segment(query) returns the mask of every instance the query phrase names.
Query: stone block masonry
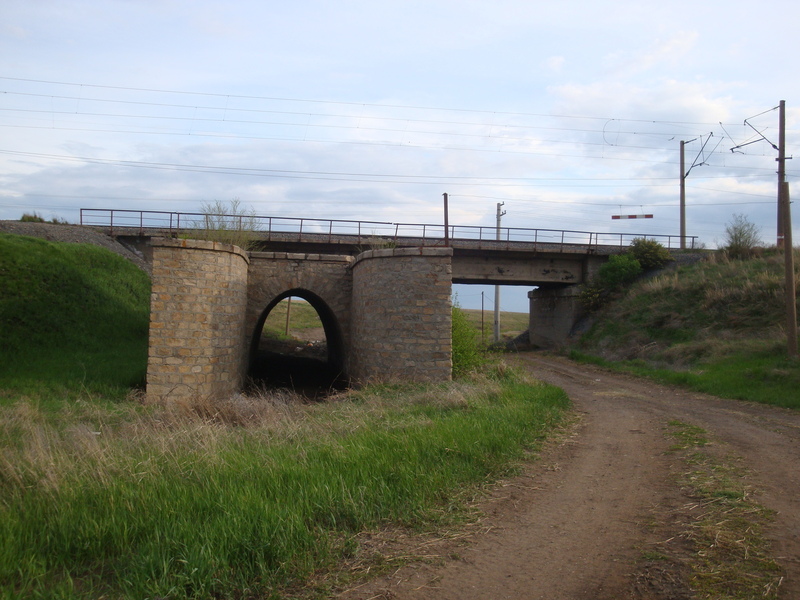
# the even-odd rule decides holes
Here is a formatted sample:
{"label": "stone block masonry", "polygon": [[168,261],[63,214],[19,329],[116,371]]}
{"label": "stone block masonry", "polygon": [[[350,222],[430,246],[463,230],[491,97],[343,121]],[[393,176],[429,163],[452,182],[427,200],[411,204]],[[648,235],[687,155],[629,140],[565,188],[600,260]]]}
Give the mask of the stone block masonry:
{"label": "stone block masonry", "polygon": [[153,283],[151,297],[150,337],[147,376],[147,393],[150,397],[167,400],[196,397],[213,398],[231,394],[240,390],[245,362],[245,316],[247,304],[248,255],[238,247],[212,242],[189,240],[153,239]]}
{"label": "stone block masonry", "polygon": [[153,277],[147,386],[148,397],[165,401],[195,398],[211,399],[239,392],[268,311],[287,295],[297,295],[308,300],[320,315],[328,343],[328,364],[357,384],[380,381],[444,382],[452,378],[451,327],[452,250],[448,248],[406,248],[371,250],[356,256],[256,252],[249,254],[234,246],[205,241],[154,239],[151,244],[153,252]]}
{"label": "stone block masonry", "polygon": [[451,306],[452,272],[452,248],[400,248],[367,251],[358,256],[352,268],[353,277],[352,326],[352,379],[357,382],[402,380],[424,382],[450,380],[452,372]]}
{"label": "stone block masonry", "polygon": [[248,299],[246,324],[251,352],[255,351],[267,313],[265,311],[288,294],[304,298],[317,312],[324,329],[329,353],[329,362],[335,362],[335,367],[345,372],[349,370],[350,327],[350,308],[352,292],[352,281],[351,268],[354,258],[348,255],[329,255],[274,252],[251,252],[248,279]]}

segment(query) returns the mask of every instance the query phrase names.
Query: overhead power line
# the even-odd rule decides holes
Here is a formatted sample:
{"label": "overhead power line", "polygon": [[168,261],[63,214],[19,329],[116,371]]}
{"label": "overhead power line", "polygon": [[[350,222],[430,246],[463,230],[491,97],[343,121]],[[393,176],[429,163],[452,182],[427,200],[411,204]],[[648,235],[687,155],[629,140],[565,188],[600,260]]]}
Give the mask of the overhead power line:
{"label": "overhead power line", "polygon": [[[617,178],[504,177],[433,175],[411,175],[399,173],[378,173],[275,169],[251,167],[231,167],[227,166],[126,160],[92,157],[25,152],[5,149],[0,149],[0,154],[44,159],[139,168],[253,176],[305,179],[328,179],[369,182],[386,182],[388,178],[405,183],[429,184],[456,183],[460,185],[534,185],[573,183],[579,183],[594,186],[606,184],[616,187],[630,185],[640,186],[642,182],[660,181],[665,185],[672,185],[673,178],[667,177]],[[641,182],[636,184],[629,184],[630,180]],[[723,178],[725,177],[706,177],[705,179]]]}
{"label": "overhead power line", "polygon": [[704,126],[709,123],[687,121],[620,118],[601,116],[553,114],[516,111],[503,111],[480,109],[424,106],[418,105],[365,102],[256,95],[233,94],[166,89],[162,88],[144,88],[124,86],[117,86],[86,83],[23,78],[5,77],[0,76],[0,80],[75,87],[80,88],[100,89],[135,92],[157,93],[228,99],[237,99],[304,103],[361,107],[390,108],[396,108],[433,111],[441,111],[497,115],[540,117],[591,120],[605,122],[614,120],[624,122],[641,123]]}

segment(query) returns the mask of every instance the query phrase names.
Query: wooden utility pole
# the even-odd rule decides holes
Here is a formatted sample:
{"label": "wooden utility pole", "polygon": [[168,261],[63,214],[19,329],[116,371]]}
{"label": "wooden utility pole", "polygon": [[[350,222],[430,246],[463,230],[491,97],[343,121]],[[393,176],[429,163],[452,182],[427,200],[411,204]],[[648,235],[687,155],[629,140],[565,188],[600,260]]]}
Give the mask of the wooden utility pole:
{"label": "wooden utility pole", "polygon": [[449,226],[448,203],[448,194],[443,192],[444,208],[444,241],[445,247],[449,247]]}
{"label": "wooden utility pole", "polygon": [[[495,284],[494,315],[494,343],[499,342],[500,338],[500,286]],[[501,217],[507,213],[500,208],[505,204],[501,202],[502,203],[497,203],[496,224],[496,240],[501,241]]]}
{"label": "wooden utility pole", "polygon": [[483,346],[485,343],[485,335],[484,312],[484,291],[481,291],[481,345]]}
{"label": "wooden utility pole", "polygon": [[290,325],[291,305],[292,298],[290,295],[287,299],[286,311],[285,330],[285,335],[288,336],[289,334]]}
{"label": "wooden utility pole", "polygon": [[778,173],[778,201],[779,205],[778,234],[779,247],[783,246],[785,261],[785,292],[787,340],[787,353],[790,359],[796,359],[798,355],[796,298],[791,215],[789,186],[785,179],[785,101],[781,101],[779,114]]}
{"label": "wooden utility pole", "polygon": [[685,188],[686,175],[685,170],[685,141],[681,140],[680,145],[680,249],[686,249],[686,231],[685,208],[686,193]]}
{"label": "wooden utility pole", "polygon": [[789,358],[796,359],[798,355],[796,296],[796,289],[794,271],[794,263],[792,239],[789,186],[788,182],[784,182],[782,188],[782,200],[785,229],[784,235],[785,245],[784,251],[785,259],[785,294],[787,317],[787,351]]}
{"label": "wooden utility pole", "polygon": [[777,238],[776,245],[778,249],[784,248],[785,236],[785,231],[784,212],[782,204],[783,185],[785,182],[785,101],[781,100],[779,107],[779,129],[778,158],[776,159],[778,163],[778,200],[777,223]]}

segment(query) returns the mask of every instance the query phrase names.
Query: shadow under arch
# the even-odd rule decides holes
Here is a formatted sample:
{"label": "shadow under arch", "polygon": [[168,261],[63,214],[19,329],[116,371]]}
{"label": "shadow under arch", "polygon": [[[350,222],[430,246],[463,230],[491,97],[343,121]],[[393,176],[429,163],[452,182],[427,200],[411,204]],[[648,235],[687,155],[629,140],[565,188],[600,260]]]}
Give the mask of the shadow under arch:
{"label": "shadow under arch", "polygon": [[[321,395],[333,389],[345,389],[349,383],[345,370],[344,342],[342,332],[336,316],[324,300],[309,290],[295,287],[278,295],[267,305],[260,315],[250,341],[248,376],[257,384],[264,384],[274,387],[287,387],[312,397]],[[265,322],[270,313],[280,302],[290,297],[298,297],[308,302],[318,315],[325,334],[327,347],[327,361],[315,358],[293,356],[261,349],[261,338]]]}

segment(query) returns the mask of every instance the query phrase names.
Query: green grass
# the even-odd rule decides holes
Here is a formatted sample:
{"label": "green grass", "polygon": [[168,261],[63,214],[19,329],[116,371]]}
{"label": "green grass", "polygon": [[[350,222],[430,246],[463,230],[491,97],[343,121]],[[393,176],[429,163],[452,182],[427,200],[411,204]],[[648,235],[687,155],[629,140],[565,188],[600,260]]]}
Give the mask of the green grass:
{"label": "green grass", "polygon": [[[282,300],[271,310],[264,324],[263,335],[278,339],[290,338],[303,339],[303,335],[306,330],[322,328],[322,323],[315,309],[307,301],[293,296],[290,309],[288,299]],[[289,335],[286,334],[287,310],[289,314]]]}
{"label": "green grass", "polygon": [[[104,595],[131,598],[283,597],[320,569],[330,569],[357,550],[356,533],[387,523],[421,529],[452,522],[463,511],[462,504],[487,482],[504,475],[559,422],[569,402],[561,390],[522,381],[507,372],[502,379],[423,387],[390,387],[361,391],[337,402],[290,408],[261,399],[239,410],[250,415],[247,427],[234,419],[229,424],[201,418],[205,410],[175,412],[163,407],[129,411],[125,420],[114,414],[89,424],[79,419],[58,428],[41,417],[41,410],[22,399],[2,411],[3,439],[16,441],[5,448],[0,466],[0,598],[92,598]],[[292,411],[277,420],[253,418],[265,412]]]}
{"label": "green grass", "polygon": [[66,393],[67,389],[114,395],[124,394],[130,386],[143,383],[146,369],[150,282],[146,274],[127,261],[104,249],[89,245],[61,244],[19,236],[0,234],[0,331],[0,390],[0,400],[10,392],[48,390],[52,393]]}
{"label": "green grass", "polygon": [[709,260],[639,282],[596,314],[596,323],[571,352],[574,359],[589,361],[722,397],[754,401],[798,409],[800,404],[800,362],[788,360],[783,325],[785,318],[782,256],[767,252],[761,257],[744,261],[732,261],[710,253]]}
{"label": "green grass", "polygon": [[[502,339],[512,339],[527,330],[529,326],[529,313],[501,312],[499,320],[500,324],[500,334]],[[493,334],[493,328],[494,312],[489,310],[485,311],[474,309],[465,309],[461,309],[466,316],[468,320],[479,332],[483,330],[484,340],[487,343],[491,343]]]}
{"label": "green grass", "polygon": [[[468,505],[488,483],[512,472],[562,420],[569,403],[562,391],[530,381],[498,364],[444,385],[375,387],[344,393],[323,403],[304,403],[300,398],[271,395],[153,405],[131,392],[131,386],[140,384],[146,367],[149,284],[146,275],[105,249],[0,235],[0,317],[3,331],[0,364],[0,598],[277,598],[322,596],[328,583],[347,576],[343,561],[370,562],[360,554],[359,534],[387,526],[418,530],[457,525],[473,515]],[[305,312],[299,302],[292,323]]]}

